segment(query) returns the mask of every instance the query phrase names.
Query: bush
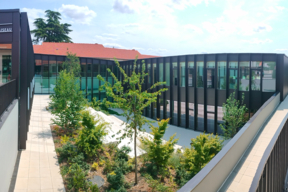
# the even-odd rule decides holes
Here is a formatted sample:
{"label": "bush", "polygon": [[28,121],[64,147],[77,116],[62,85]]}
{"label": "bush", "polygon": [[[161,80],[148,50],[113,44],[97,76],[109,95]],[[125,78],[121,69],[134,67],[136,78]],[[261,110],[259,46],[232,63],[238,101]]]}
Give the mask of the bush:
{"label": "bush", "polygon": [[94,184],[90,183],[89,192],[100,192],[99,188],[98,188],[97,184],[93,185]]}
{"label": "bush", "polygon": [[219,136],[213,136],[213,134],[206,134],[204,133],[191,140],[191,148],[186,148],[184,152],[184,168],[193,176],[197,174],[222,148],[222,146],[223,140],[220,140]]}
{"label": "bush", "polygon": [[177,150],[177,152],[174,152],[169,159],[167,164],[170,166],[172,166],[170,167],[174,169],[180,164],[181,160],[181,159],[183,155],[181,151],[182,150]]}
{"label": "bush", "polygon": [[181,187],[187,183],[192,177],[191,174],[188,173],[184,168],[184,166],[180,165],[179,164],[176,168],[176,174],[174,180],[178,185],[180,187]]}
{"label": "bush", "polygon": [[92,168],[97,171],[99,168],[99,166],[97,162],[94,162],[91,167]]}
{"label": "bush", "polygon": [[128,157],[128,153],[130,153],[132,151],[130,147],[128,146],[122,146],[121,148],[116,150],[115,158],[116,157],[118,159],[125,159],[123,160],[128,161],[129,155]]}
{"label": "bush", "polygon": [[248,119],[245,115],[249,109],[243,104],[244,100],[244,92],[242,95],[242,100],[241,104],[240,101],[236,99],[235,98],[235,92],[233,92],[226,101],[227,102],[223,104],[223,118],[224,122],[223,126],[221,123],[220,127],[224,133],[225,140],[231,138],[237,133],[238,129],[239,128],[240,128],[246,123]]}
{"label": "bush", "polygon": [[163,192],[172,192],[173,190],[168,186],[166,186],[159,181],[158,180],[154,180],[150,175],[147,174],[145,175],[144,176],[150,188],[151,186],[152,190],[152,191]]}
{"label": "bush", "polygon": [[83,96],[81,89],[80,91],[79,79],[74,77],[74,75],[63,70],[59,74],[56,84],[55,89],[54,87],[55,94],[50,95],[51,102],[49,104],[52,109],[51,113],[56,116],[53,120],[53,123],[59,126],[66,131],[72,132],[79,127],[79,121],[81,120],[81,116],[80,112],[83,108],[85,104],[86,100]]}
{"label": "bush", "polygon": [[169,158],[170,158],[174,151],[174,145],[177,143],[178,139],[174,139],[176,135],[176,134],[170,137],[170,138],[167,142],[163,142],[162,138],[163,138],[164,135],[168,125],[169,119],[165,120],[162,120],[158,123],[159,127],[155,127],[153,126],[151,127],[152,133],[150,133],[154,136],[153,140],[149,140],[148,138],[143,138],[142,141],[145,145],[147,145],[149,149],[147,153],[147,154],[149,158],[150,162],[156,165],[157,171],[159,171],[159,170],[167,167]]}
{"label": "bush", "polygon": [[88,181],[86,179],[87,173],[88,175],[87,171],[83,171],[79,165],[77,164],[72,164],[69,168],[69,170],[66,178],[64,179],[66,180],[68,189],[72,191],[80,191],[80,189],[84,190],[85,191],[88,189],[89,185]]}
{"label": "bush", "polygon": [[61,147],[57,148],[56,151],[59,155],[59,159],[58,157],[59,163],[60,163],[69,158],[75,157],[77,155],[78,151],[77,152],[77,147],[72,144],[72,143],[68,141],[68,142]]}
{"label": "bush", "polygon": [[103,168],[103,173],[106,174],[110,172],[112,172],[113,168],[113,164],[111,160],[107,159],[105,162],[104,169]]}
{"label": "bush", "polygon": [[116,169],[115,172],[113,172],[107,175],[107,180],[109,183],[109,189],[112,190],[123,191],[123,192],[127,190],[124,188],[125,182],[125,178],[120,169]]}
{"label": "bush", "polygon": [[62,141],[60,141],[62,145],[66,144],[69,140],[69,137],[65,135],[63,136],[61,136],[60,140]]}
{"label": "bush", "polygon": [[133,167],[134,166],[130,164],[130,166],[127,161],[124,160],[126,159],[117,159],[114,164],[113,166],[113,170],[119,169],[124,175],[130,172],[131,172],[131,171]]}
{"label": "bush", "polygon": [[88,111],[84,111],[82,114],[82,123],[83,129],[79,132],[79,136],[76,140],[76,144],[78,147],[86,156],[91,157],[96,155],[99,149],[102,149],[102,140],[105,135],[107,135],[107,131],[106,130],[108,127],[108,123],[107,123],[100,118],[99,117],[94,120],[95,117],[91,115]]}
{"label": "bush", "polygon": [[84,155],[81,153],[80,154],[72,158],[69,158],[68,161],[72,164],[78,164],[82,170],[83,169],[85,171],[90,169],[89,163],[88,165],[85,161]]}

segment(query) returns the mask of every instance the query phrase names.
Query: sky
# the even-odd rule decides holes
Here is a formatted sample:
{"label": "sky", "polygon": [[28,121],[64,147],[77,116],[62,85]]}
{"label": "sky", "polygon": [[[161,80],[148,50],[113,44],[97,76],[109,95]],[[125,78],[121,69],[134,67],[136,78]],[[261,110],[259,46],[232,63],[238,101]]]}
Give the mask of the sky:
{"label": "sky", "polygon": [[60,12],[62,17],[61,22],[71,24],[73,31],[69,34],[74,43],[97,43],[102,44],[107,47],[111,47],[127,49],[135,49],[144,54],[163,56],[206,53],[283,53],[288,55],[288,0],[282,0],[166,0],[50,0],[15,0],[7,1],[1,0],[1,4],[0,9],[19,9],[23,12],[27,12],[29,19],[30,29],[34,29],[33,22],[36,18],[45,17],[45,10],[51,10]]}

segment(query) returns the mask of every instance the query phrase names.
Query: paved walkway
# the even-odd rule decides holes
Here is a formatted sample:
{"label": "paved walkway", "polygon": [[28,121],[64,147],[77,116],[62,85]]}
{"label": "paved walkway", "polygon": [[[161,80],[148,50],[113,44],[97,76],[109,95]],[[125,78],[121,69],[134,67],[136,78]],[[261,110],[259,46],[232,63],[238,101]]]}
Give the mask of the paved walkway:
{"label": "paved walkway", "polygon": [[47,192],[54,192],[65,191],[61,174],[60,173],[60,167],[59,167],[54,144],[49,124],[50,124],[51,114],[45,109],[48,104],[49,100],[49,95],[34,95],[34,98],[30,123],[26,150],[21,151],[20,160],[18,171],[16,177],[16,181],[14,189],[15,192],[30,192],[34,191]]}
{"label": "paved walkway", "polygon": [[259,134],[259,136],[247,150],[237,166],[236,166],[234,170],[225,183],[220,192],[224,191],[231,192],[248,192],[259,164],[263,156],[265,151],[280,125],[282,121],[285,117],[288,112],[288,97],[286,97],[283,102],[281,102],[277,109],[269,121],[265,126],[263,130]]}

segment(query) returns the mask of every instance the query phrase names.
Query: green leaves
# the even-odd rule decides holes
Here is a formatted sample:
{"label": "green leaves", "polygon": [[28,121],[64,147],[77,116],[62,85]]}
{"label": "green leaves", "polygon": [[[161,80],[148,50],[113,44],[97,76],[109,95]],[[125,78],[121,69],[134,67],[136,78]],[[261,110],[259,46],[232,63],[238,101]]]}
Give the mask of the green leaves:
{"label": "green leaves", "polygon": [[46,22],[43,18],[39,18],[35,19],[34,24],[36,28],[36,29],[31,31],[31,33],[35,35],[34,36],[33,42],[37,44],[38,43],[42,41],[45,42],[72,42],[70,37],[68,35],[72,30],[68,28],[72,26],[71,25],[66,23],[62,24],[60,22],[61,18],[61,14],[59,12],[48,10],[45,11],[46,14],[45,17],[47,17]]}
{"label": "green leaves", "polygon": [[248,110],[245,105],[243,105],[244,98],[244,94],[242,94],[242,100],[241,104],[240,101],[236,99],[235,98],[235,92],[233,92],[226,101],[227,102],[223,104],[223,115],[224,124],[222,124],[220,125],[222,130],[223,130],[225,139],[227,139],[231,138],[237,133],[237,129],[241,127],[246,123],[248,119],[246,116],[246,114]]}
{"label": "green leaves", "polygon": [[191,140],[191,148],[186,148],[184,152],[184,167],[191,175],[192,176],[196,175],[222,148],[222,146],[223,140],[220,140],[219,136],[213,136],[213,134],[206,134],[204,133]]}
{"label": "green leaves", "polygon": [[176,133],[172,136],[171,135],[170,139],[164,143],[162,139],[164,135],[168,125],[169,119],[165,119],[167,120],[162,120],[158,123],[158,127],[151,126],[152,133],[151,133],[154,137],[152,141],[148,138],[143,138],[142,142],[148,147],[148,151],[147,154],[149,159],[151,163],[155,164],[157,167],[158,172],[159,170],[167,167],[169,158],[170,158],[174,151],[174,146],[178,141],[178,139],[175,139]]}
{"label": "green leaves", "polygon": [[86,156],[89,157],[95,156],[97,154],[98,150],[102,148],[102,140],[105,135],[107,135],[107,129],[109,125],[108,123],[104,121],[100,118],[96,118],[87,111],[82,112],[82,123],[83,129],[79,132],[79,136],[76,140],[76,144],[80,151],[83,151]]}
{"label": "green leaves", "polygon": [[[142,71],[137,73],[135,72],[137,60],[137,56],[134,62],[133,69],[131,76],[128,76],[125,72],[121,67],[118,61],[115,58],[115,63],[118,68],[120,75],[122,79],[120,81],[113,72],[109,69],[107,69],[110,74],[114,80],[114,84],[113,85],[105,80],[100,74],[96,77],[105,84],[101,85],[101,89],[105,89],[106,95],[112,98],[113,102],[109,101],[106,101],[107,108],[119,108],[123,110],[122,116],[126,117],[126,126],[122,134],[119,138],[120,141],[126,137],[132,139],[134,134],[134,150],[135,156],[137,156],[136,151],[137,133],[137,129],[142,130],[143,125],[150,122],[146,118],[142,116],[142,113],[145,108],[149,106],[153,103],[157,101],[157,97],[163,92],[168,90],[164,88],[157,90],[156,88],[166,83],[164,82],[158,82],[151,86],[148,90],[144,90],[143,86],[145,78],[148,74],[145,71],[145,64],[142,60]],[[137,157],[135,160],[135,183],[137,183]]]}

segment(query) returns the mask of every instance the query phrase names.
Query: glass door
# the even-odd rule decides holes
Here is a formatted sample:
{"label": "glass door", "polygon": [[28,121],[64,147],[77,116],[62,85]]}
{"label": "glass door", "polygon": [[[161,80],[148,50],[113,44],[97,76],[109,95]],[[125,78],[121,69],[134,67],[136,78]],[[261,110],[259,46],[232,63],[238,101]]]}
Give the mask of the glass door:
{"label": "glass door", "polygon": [[251,83],[251,90],[254,91],[260,91],[261,75],[261,70],[253,69],[251,71],[251,78],[252,76]]}

